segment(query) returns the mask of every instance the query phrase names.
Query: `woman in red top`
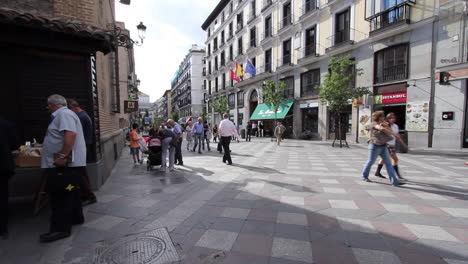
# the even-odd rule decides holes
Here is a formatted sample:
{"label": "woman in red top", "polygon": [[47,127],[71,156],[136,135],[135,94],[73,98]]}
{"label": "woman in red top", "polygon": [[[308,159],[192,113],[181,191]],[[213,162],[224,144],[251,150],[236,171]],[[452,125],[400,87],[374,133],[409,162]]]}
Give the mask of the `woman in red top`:
{"label": "woman in red top", "polygon": [[142,161],[139,156],[139,142],[142,138],[138,136],[138,124],[133,124],[132,127],[133,129],[130,134],[130,146],[131,154],[133,157],[134,163],[136,164],[138,160],[138,163],[142,164]]}

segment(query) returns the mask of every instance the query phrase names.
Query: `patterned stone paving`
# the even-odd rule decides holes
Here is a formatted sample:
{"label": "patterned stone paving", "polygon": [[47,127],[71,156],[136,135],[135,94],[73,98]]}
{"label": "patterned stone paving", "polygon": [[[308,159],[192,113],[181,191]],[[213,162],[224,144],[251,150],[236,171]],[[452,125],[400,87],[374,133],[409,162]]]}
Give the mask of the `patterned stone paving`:
{"label": "patterned stone paving", "polygon": [[[222,165],[220,153],[214,151],[201,154],[185,153],[184,165],[173,172],[146,171],[144,166],[134,166],[125,151],[112,176],[98,193],[99,203],[86,207],[86,224],[74,228],[73,237],[48,245],[37,244],[37,235],[47,228],[47,212],[35,219],[19,213],[13,216],[10,241],[0,241],[0,263],[92,263],[90,256],[100,242],[115,240],[130,235],[162,228],[167,229],[181,259],[178,263],[267,263],[271,264],[332,263],[405,263],[412,264],[423,263],[468,264],[468,166],[463,166],[463,156],[445,155],[436,152],[420,154],[400,154],[401,170],[408,184],[401,188],[390,185],[388,180],[371,177],[374,182],[367,183],[360,180],[360,172],[367,157],[367,151],[363,146],[351,145],[350,149],[331,148],[330,143],[287,140],[278,147],[266,139],[253,138],[252,143],[232,143],[234,166]],[[186,178],[172,184],[168,178]]]}

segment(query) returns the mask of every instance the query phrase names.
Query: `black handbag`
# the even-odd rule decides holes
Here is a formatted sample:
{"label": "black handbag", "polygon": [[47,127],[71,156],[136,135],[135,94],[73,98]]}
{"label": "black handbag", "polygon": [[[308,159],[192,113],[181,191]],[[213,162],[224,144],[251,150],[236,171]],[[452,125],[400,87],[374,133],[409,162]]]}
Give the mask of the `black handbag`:
{"label": "black handbag", "polygon": [[65,192],[69,191],[70,192],[79,188],[79,176],[77,173],[77,168],[73,167],[58,167],[52,168],[47,169],[47,177],[46,192]]}

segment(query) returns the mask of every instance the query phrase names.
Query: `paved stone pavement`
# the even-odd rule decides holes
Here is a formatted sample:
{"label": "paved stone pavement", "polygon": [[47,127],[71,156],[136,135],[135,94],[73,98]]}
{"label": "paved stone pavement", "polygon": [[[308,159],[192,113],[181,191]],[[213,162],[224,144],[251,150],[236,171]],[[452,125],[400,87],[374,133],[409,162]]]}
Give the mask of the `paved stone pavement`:
{"label": "paved stone pavement", "polygon": [[222,164],[219,152],[185,153],[184,165],[173,172],[146,171],[145,166],[132,164],[127,150],[114,170],[112,176],[97,194],[99,203],[86,207],[86,224],[74,227],[72,237],[50,244],[38,244],[37,235],[47,229],[47,211],[35,219],[18,206],[13,214],[10,241],[0,241],[0,263],[93,263],[94,250],[105,241],[113,241],[126,236],[163,228],[167,229],[181,259],[178,263],[273,264],[329,263],[372,264],[383,263],[468,264],[468,166],[463,165],[463,156],[441,155],[434,151],[420,154],[400,154],[402,174],[410,181],[402,188],[391,186],[388,181],[372,177],[373,183],[360,181],[360,172],[367,157],[367,151],[363,146],[351,145],[350,149],[331,148],[329,142],[286,140],[278,147],[267,139],[255,138],[250,142],[232,143],[234,167]]}

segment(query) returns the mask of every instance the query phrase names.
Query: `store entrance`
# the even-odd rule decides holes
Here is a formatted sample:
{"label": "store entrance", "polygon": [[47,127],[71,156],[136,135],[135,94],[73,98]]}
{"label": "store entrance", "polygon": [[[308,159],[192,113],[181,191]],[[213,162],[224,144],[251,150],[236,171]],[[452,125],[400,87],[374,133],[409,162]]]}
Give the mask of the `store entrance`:
{"label": "store entrance", "polygon": [[379,111],[381,110],[385,112],[385,115],[392,112],[396,115],[397,119],[396,123],[401,131],[405,129],[406,117],[406,104],[390,104],[388,105],[375,105],[374,110],[375,111]]}

